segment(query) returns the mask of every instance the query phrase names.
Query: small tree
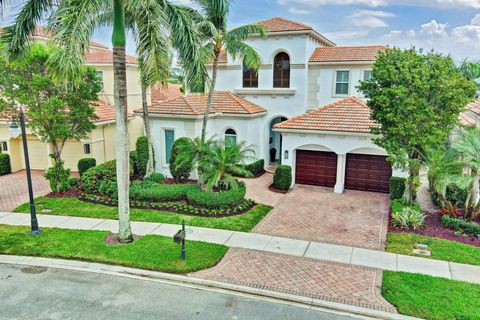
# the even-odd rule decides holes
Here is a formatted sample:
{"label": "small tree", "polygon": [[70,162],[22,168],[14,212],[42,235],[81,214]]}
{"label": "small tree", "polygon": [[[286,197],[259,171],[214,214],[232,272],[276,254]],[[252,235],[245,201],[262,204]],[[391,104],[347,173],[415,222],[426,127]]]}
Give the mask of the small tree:
{"label": "small tree", "polygon": [[393,48],[381,53],[374,64],[372,74],[372,79],[361,83],[358,89],[369,99],[367,104],[372,110],[372,119],[378,122],[380,126],[372,128],[372,133],[378,136],[372,140],[387,151],[394,166],[408,170],[409,176],[406,200],[412,202],[416,196],[416,190],[419,185],[419,173],[422,162],[421,154],[426,150],[431,150],[444,145],[452,128],[457,124],[459,115],[465,105],[471,101],[475,94],[475,84],[463,77],[459,69],[450,57],[446,57],[432,52],[425,54],[414,49],[404,50]]}
{"label": "small tree", "polygon": [[86,137],[89,132],[95,127],[92,121],[96,116],[90,101],[97,99],[97,94],[100,90],[100,86],[96,80],[94,69],[86,67],[82,70],[83,78],[74,84],[61,84],[55,83],[47,65],[47,61],[50,55],[55,49],[36,44],[29,48],[26,54],[22,59],[9,61],[0,58],[0,69],[3,70],[0,76],[0,89],[3,98],[0,102],[0,110],[14,115],[18,114],[17,108],[22,105],[25,109],[26,121],[29,128],[44,142],[49,143],[52,147],[52,157],[57,165],[61,167],[62,160],[61,155],[66,142],[70,140],[79,140]]}
{"label": "small tree", "polygon": [[192,157],[192,161],[185,161],[180,165],[176,164],[177,160],[177,156],[180,151],[182,145],[184,146],[190,144],[193,150],[194,146],[192,142],[189,138],[183,137],[176,140],[173,145],[169,161],[170,167],[170,172],[174,180],[178,182],[185,182],[189,177],[194,165]]}

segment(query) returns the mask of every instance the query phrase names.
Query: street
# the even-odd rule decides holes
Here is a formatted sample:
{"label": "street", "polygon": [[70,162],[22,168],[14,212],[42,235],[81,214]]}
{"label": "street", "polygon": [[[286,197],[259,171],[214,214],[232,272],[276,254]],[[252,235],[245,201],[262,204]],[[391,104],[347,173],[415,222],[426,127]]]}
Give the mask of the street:
{"label": "street", "polygon": [[92,273],[40,267],[6,265],[0,263],[0,319],[7,319],[173,319],[203,319],[207,320],[222,319],[270,319],[335,320],[360,319],[312,309],[242,296],[135,279]]}

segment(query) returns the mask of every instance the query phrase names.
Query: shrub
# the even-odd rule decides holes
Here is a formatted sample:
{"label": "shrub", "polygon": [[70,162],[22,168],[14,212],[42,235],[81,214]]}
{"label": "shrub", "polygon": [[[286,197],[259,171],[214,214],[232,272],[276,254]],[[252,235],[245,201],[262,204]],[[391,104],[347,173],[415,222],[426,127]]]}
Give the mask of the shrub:
{"label": "shrub", "polygon": [[389,187],[390,199],[393,200],[402,199],[405,192],[406,186],[406,180],[405,178],[397,177],[391,177],[389,183]]}
{"label": "shrub", "polygon": [[99,188],[101,183],[104,181],[117,182],[116,171],[116,164],[115,159],[96,166],[89,169],[83,174],[82,179],[82,189],[86,192],[95,194],[100,193]]}
{"label": "shrub", "polygon": [[[446,187],[445,199],[453,205],[458,208],[464,207],[468,195],[468,191],[459,187],[459,186],[455,184],[451,184]],[[431,197],[434,204],[438,207],[443,207],[438,193],[434,191],[431,191]]]}
{"label": "shrub", "polygon": [[276,168],[273,179],[273,184],[275,188],[282,190],[288,190],[290,187],[292,183],[292,170],[290,166],[286,165],[278,165]]}
{"label": "shrub", "polygon": [[142,175],[143,177],[146,173],[146,169],[149,156],[149,153],[148,140],[146,136],[142,136],[137,139],[136,144],[136,169],[138,170],[138,174]]}
{"label": "shrub", "polygon": [[206,208],[213,209],[217,209],[226,208],[239,205],[243,200],[245,196],[246,192],[246,187],[243,182],[239,182],[237,188],[231,189],[227,191],[215,192],[209,192],[203,191],[199,189],[193,189],[187,193],[187,202],[190,204]]}
{"label": "shrub", "polygon": [[49,182],[50,186],[52,192],[64,192],[70,189],[69,177],[71,172],[70,169],[65,169],[63,160],[55,163],[53,167],[48,168],[44,176]]}
{"label": "shrub", "polygon": [[475,224],[471,223],[446,215],[445,214],[442,218],[442,223],[445,227],[456,230],[456,231],[460,231],[465,234],[474,236],[480,238],[480,226]]}
{"label": "shrub", "polygon": [[76,177],[71,177],[69,178],[68,179],[68,183],[70,188],[76,190],[78,189],[78,187],[80,179]]}
{"label": "shrub", "polygon": [[77,167],[80,177],[89,169],[96,166],[96,159],[92,158],[83,158],[78,161]]}
{"label": "shrub", "polygon": [[[185,137],[183,137],[176,140],[173,145],[169,161],[170,165],[170,172],[174,180],[178,182],[184,182],[189,179],[190,174],[193,169],[193,165],[194,161],[187,163],[187,162],[182,165],[175,165],[176,158],[179,152],[179,145],[189,143],[191,140]],[[194,148],[194,146],[191,147]]]}
{"label": "shrub", "polygon": [[99,193],[106,195],[114,199],[118,199],[118,187],[117,183],[113,181],[109,181],[105,180],[106,181],[102,181],[99,186]]}
{"label": "shrub", "polygon": [[129,158],[130,156],[130,164],[131,172],[135,175],[139,175],[139,172],[137,164],[137,152],[135,151],[130,151]]}
{"label": "shrub", "polygon": [[130,188],[130,199],[149,201],[161,202],[170,201],[176,201],[185,200],[187,196],[188,191],[199,188],[195,185],[187,185],[165,184],[159,184],[152,181],[135,181]]}
{"label": "shrub", "polygon": [[404,207],[399,211],[392,211],[392,225],[396,227],[405,228],[413,228],[415,229],[423,225],[426,217],[423,212],[414,207]]}
{"label": "shrub", "polygon": [[156,173],[152,173],[149,177],[144,180],[149,181],[150,181],[158,183],[162,183],[165,179],[165,176],[163,174],[155,172]]}
{"label": "shrub", "polygon": [[11,171],[10,156],[7,154],[1,154],[0,152],[0,176],[3,175],[11,173]]}
{"label": "shrub", "polygon": [[264,169],[264,162],[263,158],[245,166],[245,168],[249,171],[255,176],[261,173]]}

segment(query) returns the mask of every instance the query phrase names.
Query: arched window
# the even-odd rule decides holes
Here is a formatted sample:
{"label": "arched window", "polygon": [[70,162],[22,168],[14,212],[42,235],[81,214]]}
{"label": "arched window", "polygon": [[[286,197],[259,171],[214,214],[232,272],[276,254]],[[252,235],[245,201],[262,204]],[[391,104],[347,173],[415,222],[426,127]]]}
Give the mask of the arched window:
{"label": "arched window", "polygon": [[273,88],[289,88],[290,80],[290,59],[287,53],[281,52],[276,55],[274,59],[273,72]]}
{"label": "arched window", "polygon": [[233,144],[236,144],[237,136],[235,130],[231,129],[227,129],[225,132],[225,140],[226,142],[229,141],[233,142]]}
{"label": "arched window", "polygon": [[258,88],[258,75],[257,71],[251,68],[249,68],[244,62],[243,67],[243,87],[246,88]]}

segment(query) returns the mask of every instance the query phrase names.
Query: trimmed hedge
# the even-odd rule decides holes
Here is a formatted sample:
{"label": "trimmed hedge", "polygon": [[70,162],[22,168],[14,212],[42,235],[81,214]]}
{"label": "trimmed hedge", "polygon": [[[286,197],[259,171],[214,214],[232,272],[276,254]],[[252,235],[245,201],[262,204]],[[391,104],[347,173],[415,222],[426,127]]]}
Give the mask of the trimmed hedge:
{"label": "trimmed hedge", "polygon": [[190,191],[199,188],[195,185],[189,184],[159,184],[152,181],[136,181],[131,184],[130,190],[130,198],[136,200],[153,201],[157,202],[176,201],[185,200],[187,197],[187,193]]}
{"label": "trimmed hedge", "polygon": [[83,158],[78,161],[77,167],[79,175],[81,176],[89,169],[96,166],[96,159],[94,158]]}
{"label": "trimmed hedge", "polygon": [[226,191],[218,192],[206,192],[199,189],[194,189],[190,190],[187,194],[187,201],[189,204],[209,209],[217,209],[226,208],[239,205],[244,199],[246,192],[246,187],[244,183],[240,182],[237,188]]}
{"label": "trimmed hedge", "polygon": [[278,165],[276,168],[273,179],[273,184],[275,188],[282,190],[289,190],[292,183],[292,170],[291,166],[285,165]]}
{"label": "trimmed hedge", "polygon": [[[179,150],[178,144],[182,144],[191,143],[191,139],[184,137],[178,139],[174,142],[170,156],[169,162],[170,166],[170,172],[174,180],[178,182],[183,182],[187,181],[193,168],[193,162],[194,164],[193,158],[190,163],[186,163],[180,166],[175,166],[175,163]],[[191,148],[194,148],[193,143]]]}
{"label": "trimmed hedge", "polygon": [[146,136],[141,136],[137,139],[136,144],[136,169],[138,170],[138,174],[142,175],[143,177],[146,173],[146,169],[149,156],[148,145],[148,140]]}
{"label": "trimmed hedge", "polygon": [[129,157],[130,159],[130,164],[131,172],[135,175],[139,175],[139,171],[137,165],[137,152],[135,151],[130,151]]}
{"label": "trimmed hedge", "polygon": [[389,187],[390,199],[393,200],[402,199],[405,192],[406,186],[406,180],[405,178],[397,177],[391,177],[389,183]]}
{"label": "trimmed hedge", "polygon": [[94,194],[100,193],[100,186],[102,182],[106,181],[111,182],[117,182],[116,171],[116,160],[112,160],[96,166],[89,169],[83,174],[82,179],[82,187],[83,191]]}
{"label": "trimmed hedge", "polygon": [[442,216],[442,223],[445,227],[456,230],[457,231],[461,230],[462,233],[473,236],[478,237],[480,237],[480,226],[478,225],[454,218],[447,215]]}
{"label": "trimmed hedge", "polygon": [[152,173],[148,178],[145,178],[145,181],[150,181],[158,183],[162,183],[165,179],[165,176],[163,174],[155,172],[156,173]]}
{"label": "trimmed hedge", "polygon": [[3,175],[11,173],[11,170],[10,157],[8,154],[4,154],[0,153],[0,176]]}
{"label": "trimmed hedge", "polygon": [[252,174],[253,175],[255,176],[261,173],[264,169],[264,162],[263,158],[245,166],[246,170],[250,171]]}

